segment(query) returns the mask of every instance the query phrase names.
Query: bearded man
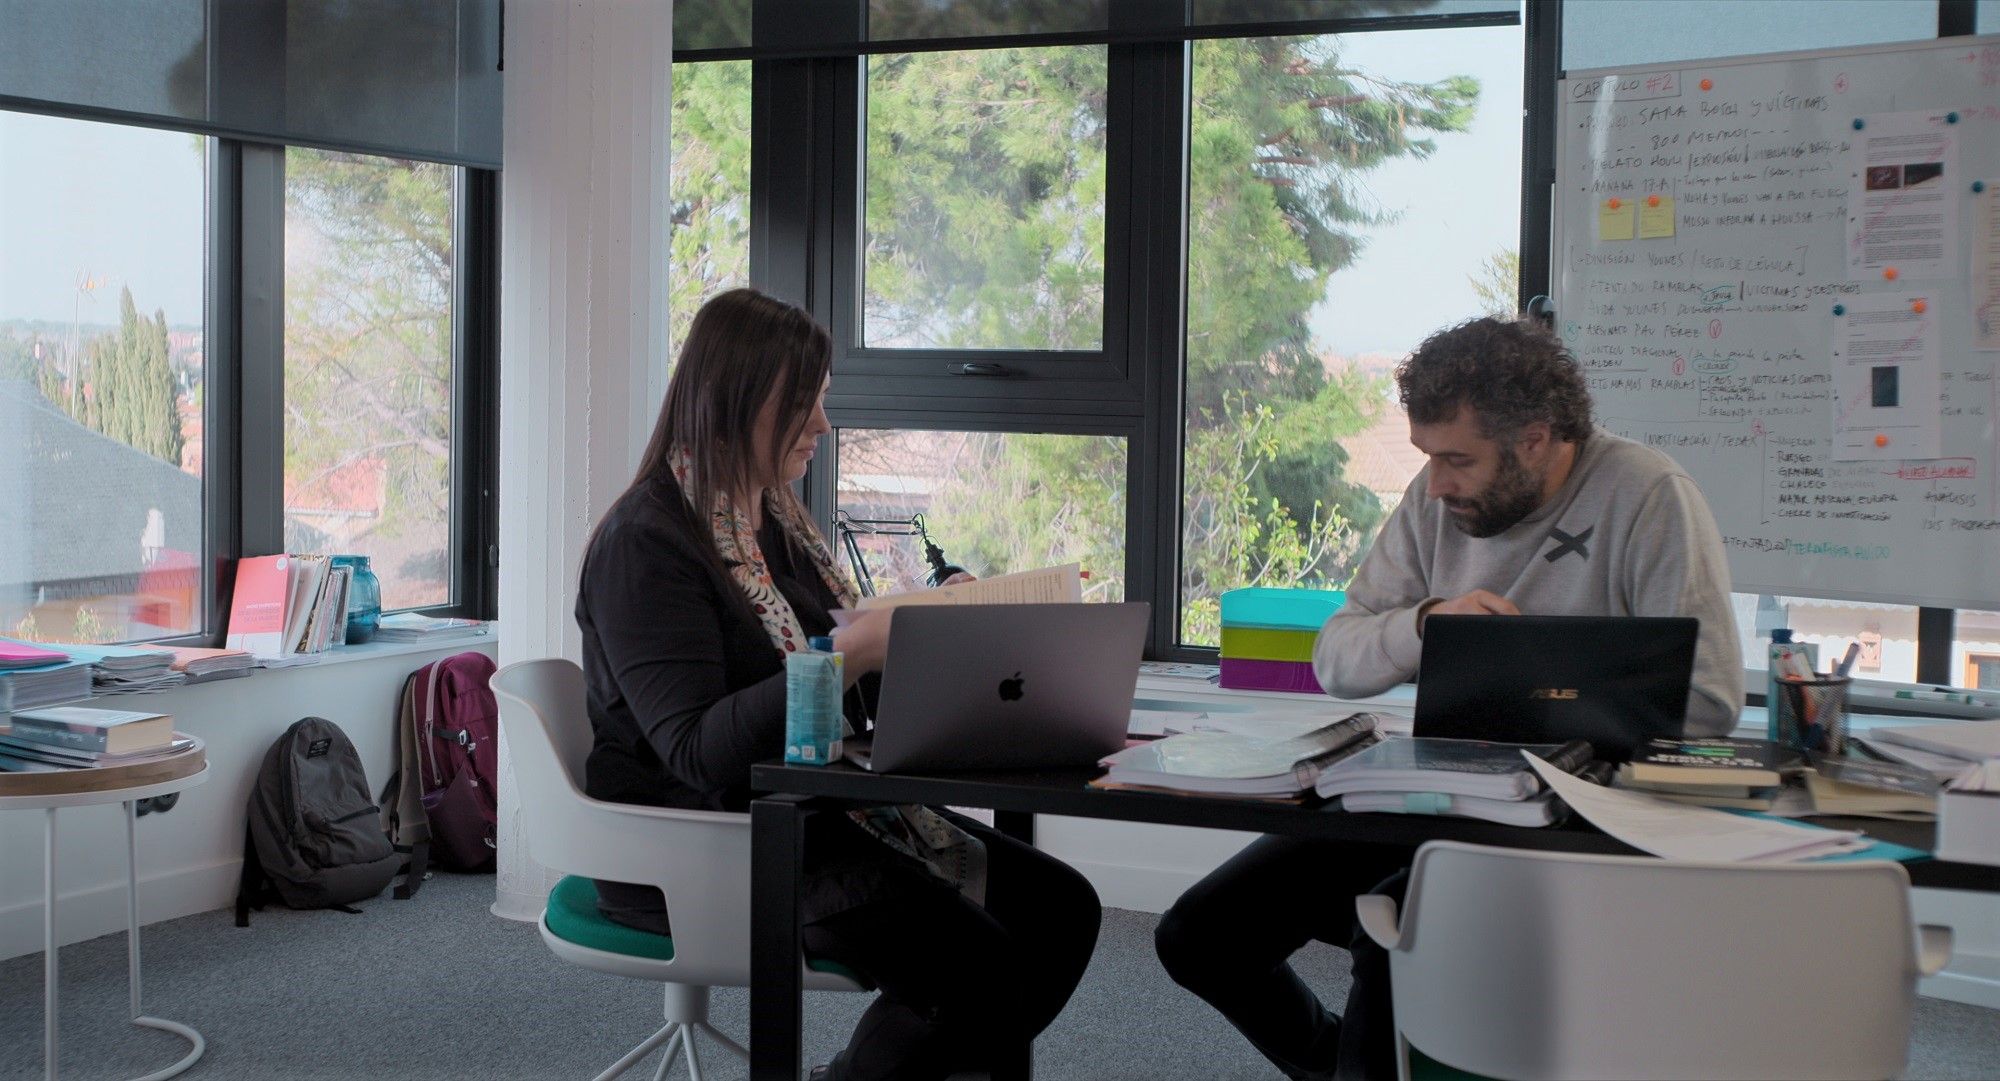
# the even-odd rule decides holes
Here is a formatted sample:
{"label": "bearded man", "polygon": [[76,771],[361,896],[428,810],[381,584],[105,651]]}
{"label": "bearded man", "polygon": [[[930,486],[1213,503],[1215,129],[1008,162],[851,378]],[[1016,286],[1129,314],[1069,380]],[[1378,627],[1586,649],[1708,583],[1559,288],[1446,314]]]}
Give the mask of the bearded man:
{"label": "bearded man", "polygon": [[[1711,513],[1691,477],[1665,454],[1593,427],[1589,391],[1578,364],[1556,336],[1528,323],[1482,318],[1432,334],[1395,372],[1399,396],[1410,422],[1412,443],[1429,459],[1383,528],[1348,589],[1346,603],[1320,630],[1313,657],[1318,680],[1335,697],[1368,697],[1416,675],[1425,619],[1432,614],[1692,616],[1701,623],[1684,731],[1691,735],[1725,735],[1735,726],[1742,704],[1742,674],[1724,550]],[[1268,836],[1260,838],[1188,890],[1161,919],[1155,945],[1170,976],[1214,1006],[1290,1078],[1388,1078],[1396,1075],[1387,954],[1355,925],[1352,897],[1367,891],[1401,896],[1407,854],[1387,846],[1351,845]],[[1354,976],[1343,1016],[1333,1016],[1288,965],[1291,954],[1313,939],[1349,946]]]}

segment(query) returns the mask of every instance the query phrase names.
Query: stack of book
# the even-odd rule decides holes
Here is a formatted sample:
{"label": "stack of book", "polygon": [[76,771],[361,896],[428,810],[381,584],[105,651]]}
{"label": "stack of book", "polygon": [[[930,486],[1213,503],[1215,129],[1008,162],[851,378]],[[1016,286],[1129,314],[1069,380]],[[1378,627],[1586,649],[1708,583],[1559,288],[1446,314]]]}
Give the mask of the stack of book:
{"label": "stack of book", "polygon": [[2000,757],[1990,758],[1962,774],[1951,783],[1941,797],[1937,830],[1936,855],[1942,859],[2000,866]]}
{"label": "stack of book", "polygon": [[1779,805],[1786,776],[1802,771],[1806,763],[1797,751],[1772,741],[1715,737],[1684,739],[1653,739],[1636,749],[1630,761],[1620,766],[1614,778],[1614,786],[1635,790],[1669,801],[1704,806],[1768,811]]}
{"label": "stack of book", "polygon": [[33,644],[8,640],[0,642],[0,712],[31,708],[52,703],[91,697],[91,667],[60,650]]}
{"label": "stack of book", "polygon": [[348,594],[354,568],[333,566],[329,557],[321,555],[276,555],[238,560],[226,646],[248,652],[264,667],[279,667],[316,661],[319,654],[344,637]]}
{"label": "stack of book", "polygon": [[8,726],[0,729],[0,771],[35,772],[130,764],[181,752],[194,744],[192,739],[174,733],[171,716],[141,711],[120,711],[75,707],[61,707],[14,713]]}
{"label": "stack of book", "polygon": [[1874,761],[1863,758],[1814,755],[1804,776],[1814,814],[1849,815],[1927,821],[1936,817],[1942,785],[1926,770],[1898,763]]}
{"label": "stack of book", "polygon": [[1344,811],[1410,813],[1476,818],[1513,825],[1539,826],[1550,825],[1566,814],[1566,808],[1544,786],[1521,752],[1531,752],[1561,771],[1600,780],[1603,767],[1594,763],[1593,748],[1585,741],[1539,745],[1419,737],[1387,740],[1322,772],[1315,788],[1321,797],[1338,797]]}
{"label": "stack of book", "polygon": [[1103,788],[1144,788],[1182,793],[1280,800],[1295,800],[1310,789],[1329,766],[1374,744],[1377,719],[1374,714],[1358,713],[1298,735],[1262,738],[1240,732],[1199,730],[1134,744],[1099,761],[1107,773],[1092,784]]}
{"label": "stack of book", "polygon": [[1220,686],[1227,688],[1321,693],[1322,689],[1313,671],[1312,656],[1319,628],[1345,603],[1345,592],[1256,587],[1226,591],[1221,598]]}

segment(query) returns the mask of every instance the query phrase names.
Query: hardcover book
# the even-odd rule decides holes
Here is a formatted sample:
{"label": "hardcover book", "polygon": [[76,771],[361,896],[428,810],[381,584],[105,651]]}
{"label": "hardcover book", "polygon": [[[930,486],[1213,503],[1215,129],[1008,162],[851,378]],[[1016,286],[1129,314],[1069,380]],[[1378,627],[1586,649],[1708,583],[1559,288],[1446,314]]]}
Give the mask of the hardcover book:
{"label": "hardcover book", "polygon": [[1797,770],[1803,763],[1797,751],[1769,740],[1719,738],[1651,739],[1635,750],[1627,777],[1631,784],[1722,785],[1756,788],[1780,786],[1785,773]]}

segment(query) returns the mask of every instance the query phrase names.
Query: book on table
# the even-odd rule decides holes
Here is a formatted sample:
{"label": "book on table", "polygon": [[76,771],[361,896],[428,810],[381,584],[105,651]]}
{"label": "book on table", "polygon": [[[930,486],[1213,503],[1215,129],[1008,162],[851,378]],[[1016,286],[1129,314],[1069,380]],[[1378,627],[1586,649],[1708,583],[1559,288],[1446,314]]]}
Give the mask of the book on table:
{"label": "book on table", "polygon": [[2000,866],[2000,759],[1990,759],[1964,773],[1945,789],[1940,798],[1935,854],[1941,859]]}
{"label": "book on table", "polygon": [[18,712],[12,715],[9,734],[12,739],[77,750],[122,754],[161,748],[171,743],[174,737],[171,716],[152,712],[108,710],[82,707],[58,707]]}
{"label": "book on table", "polygon": [[1574,740],[1561,744],[1525,744],[1422,737],[1386,740],[1321,772],[1316,788],[1319,795],[1328,797],[1371,792],[1424,793],[1502,800],[1526,800],[1544,788],[1520,753],[1525,750],[1571,774],[1583,770],[1594,758],[1593,748],[1586,741]]}
{"label": "book on table", "polygon": [[1929,817],[1935,815],[1942,786],[1928,770],[1907,765],[1840,756],[1817,755],[1812,757],[1804,778],[1816,813]]}
{"label": "book on table", "polygon": [[1358,713],[1298,735],[1273,739],[1226,731],[1193,731],[1132,745],[1100,760],[1107,772],[1096,782],[1100,787],[1133,786],[1205,794],[1289,798],[1309,790],[1328,765],[1360,751],[1375,740],[1376,716]]}
{"label": "book on table", "polygon": [[1780,786],[1786,775],[1804,766],[1799,752],[1774,741],[1715,737],[1673,739],[1653,738],[1636,749],[1623,773],[1631,787],[1662,785],[1681,786],[1667,791],[1718,786],[1753,789]]}
{"label": "book on table", "polygon": [[134,764],[171,756],[187,750],[195,744],[193,738],[177,734],[168,744],[132,752],[116,753],[90,751],[43,743],[14,736],[9,728],[0,725],[0,756],[64,768],[83,768]]}
{"label": "book on table", "polygon": [[1681,784],[1660,782],[1646,783],[1631,779],[1630,763],[1619,765],[1612,779],[1612,786],[1671,802],[1697,806],[1763,811],[1777,809],[1786,790],[1781,784],[1755,786],[1738,784]]}
{"label": "book on table", "polygon": [[[1394,813],[1435,815],[1470,818],[1523,827],[1541,827],[1551,825],[1567,817],[1569,808],[1547,789],[1527,798],[1517,800],[1423,792],[1354,792],[1339,797],[1339,805],[1346,811],[1360,813]],[[1611,777],[1611,765],[1600,761],[1589,763],[1578,775],[1597,783],[1606,783]]]}

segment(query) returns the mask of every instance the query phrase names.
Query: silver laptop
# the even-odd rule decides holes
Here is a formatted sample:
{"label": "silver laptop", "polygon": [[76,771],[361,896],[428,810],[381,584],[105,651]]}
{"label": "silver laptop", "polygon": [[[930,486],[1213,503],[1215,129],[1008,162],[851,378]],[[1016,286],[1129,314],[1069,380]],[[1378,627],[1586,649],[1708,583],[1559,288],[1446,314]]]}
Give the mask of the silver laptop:
{"label": "silver laptop", "polygon": [[1083,603],[911,606],[899,609],[893,618],[872,736],[850,737],[845,756],[867,769],[889,771],[1087,766],[1124,746],[1149,615],[1148,603]]}

